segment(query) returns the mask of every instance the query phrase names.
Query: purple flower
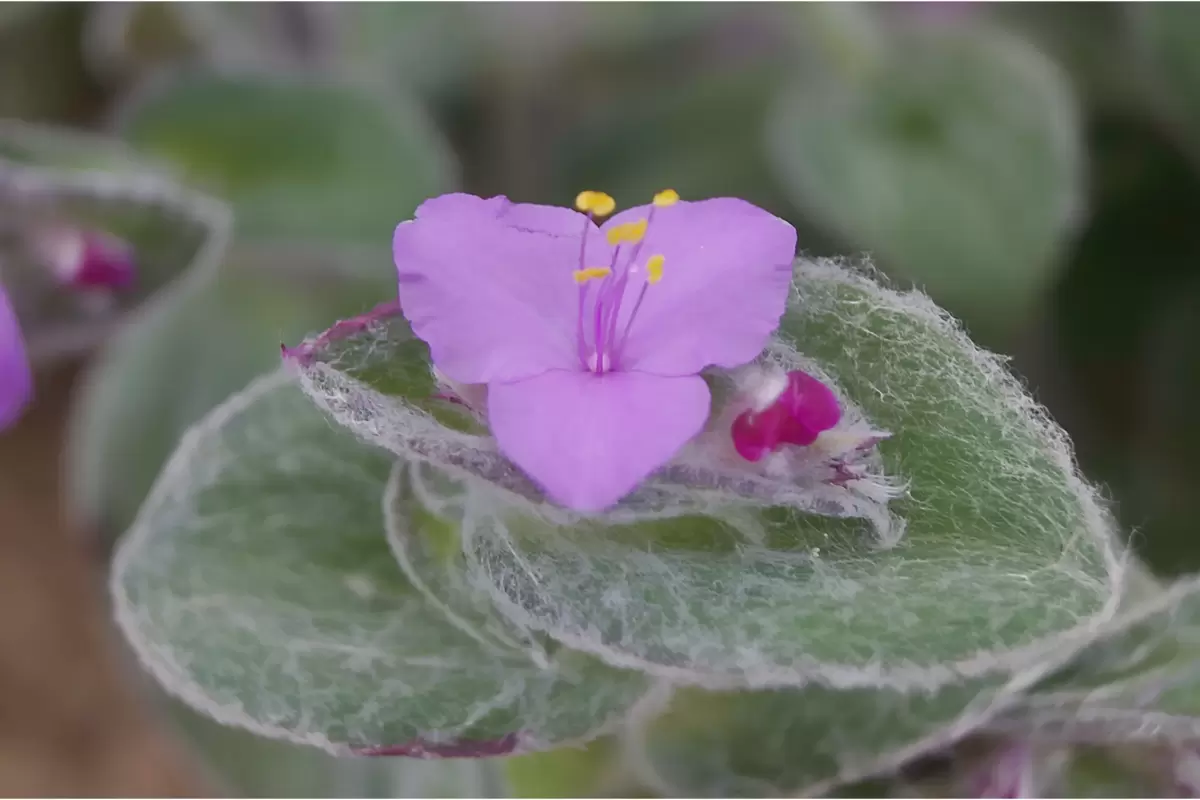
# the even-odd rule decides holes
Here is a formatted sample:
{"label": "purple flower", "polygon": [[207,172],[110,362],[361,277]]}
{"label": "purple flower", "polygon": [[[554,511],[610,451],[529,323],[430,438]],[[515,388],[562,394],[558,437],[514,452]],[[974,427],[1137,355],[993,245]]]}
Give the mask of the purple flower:
{"label": "purple flower", "polygon": [[435,366],[453,382],[487,385],[487,416],[500,450],[539,484],[553,501],[584,512],[609,508],[672,457],[706,425],[711,395],[699,372],[707,366],[736,367],[756,358],[779,323],[790,287],[797,234],[788,223],[740,199],[724,198],[682,203],[673,191],[664,191],[650,205],[626,210],[598,228],[592,218],[612,212],[609,196],[585,191],[576,203],[587,215],[567,208],[512,203],[505,198],[450,194],[424,202],[414,220],[398,225],[393,240],[401,306],[415,333],[429,345]]}
{"label": "purple flower", "polygon": [[31,397],[33,383],[30,367],[26,356],[24,343],[17,318],[4,289],[0,285],[0,430],[9,427],[17,420]]}

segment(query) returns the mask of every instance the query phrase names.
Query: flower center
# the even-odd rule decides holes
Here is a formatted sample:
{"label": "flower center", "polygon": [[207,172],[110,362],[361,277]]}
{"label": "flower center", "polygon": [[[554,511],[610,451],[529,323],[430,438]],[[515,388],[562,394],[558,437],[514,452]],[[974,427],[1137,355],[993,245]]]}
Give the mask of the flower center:
{"label": "flower center", "polygon": [[[585,266],[587,238],[593,219],[606,216],[615,209],[615,202],[607,194],[591,191],[581,192],[576,199],[576,208],[588,214],[582,235],[578,268],[574,272],[574,279],[579,285],[577,332],[577,347],[581,368],[599,375],[620,368],[620,355],[649,287],[662,280],[665,257],[660,254],[651,255],[639,266],[642,247],[657,208],[671,206],[680,199],[674,190],[665,190],[656,194],[646,218],[615,226],[606,232],[607,241],[614,249],[610,266]],[[644,273],[645,277],[630,313],[623,327],[619,323],[623,303],[630,280]],[[589,306],[593,285],[595,289],[594,298]]]}

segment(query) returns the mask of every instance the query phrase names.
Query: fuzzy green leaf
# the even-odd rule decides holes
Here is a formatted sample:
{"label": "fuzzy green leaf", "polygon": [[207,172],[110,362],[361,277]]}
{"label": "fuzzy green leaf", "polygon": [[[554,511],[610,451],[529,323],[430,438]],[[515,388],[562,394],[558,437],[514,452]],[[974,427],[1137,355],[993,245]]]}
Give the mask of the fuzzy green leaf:
{"label": "fuzzy green leaf", "polygon": [[614,525],[585,520],[570,526],[508,493],[477,484],[465,498],[464,542],[475,580],[491,587],[494,602],[512,621],[618,664],[709,687],[795,685],[815,680],[839,687],[935,687],[966,677],[1021,668],[1091,637],[1097,623],[1114,613],[1121,574],[1109,519],[1074,469],[1065,437],[995,358],[976,349],[946,316],[919,294],[899,294],[832,263],[802,263],[797,273],[797,292],[778,345],[800,347],[875,424],[895,434],[880,446],[886,473],[908,483],[907,495],[888,504],[891,514],[907,524],[903,539],[885,548],[865,521],[748,505],[710,507],[709,514]]}
{"label": "fuzzy green leaf", "polygon": [[1130,740],[1183,740],[1200,735],[1200,670],[1196,666],[1200,653],[1200,580],[1193,579],[1176,585],[1142,603],[1101,628],[1090,645],[1078,653],[1067,667],[1041,682],[1019,706],[992,725],[996,730],[1015,735],[1029,735],[1085,742],[1122,742]]}
{"label": "fuzzy green leaf", "polygon": [[361,437],[402,455],[435,462],[470,488],[442,500],[459,505],[471,582],[490,587],[493,602],[514,623],[620,665],[703,686],[789,686],[817,680],[838,686],[931,687],[969,676],[1020,668],[1087,637],[1116,608],[1121,569],[1109,519],[1073,466],[1065,437],[995,358],[978,350],[946,315],[920,295],[892,292],[862,274],[830,262],[800,262],[792,307],[770,352],[781,361],[820,371],[870,423],[895,434],[881,445],[883,474],[907,483],[908,495],[887,505],[856,502],[863,486],[793,485],[785,509],[778,493],[712,493],[677,479],[670,469],[652,479],[625,504],[603,518],[579,518],[538,500],[485,434],[447,429],[434,418],[437,383],[430,374],[427,353],[395,311],[342,325],[296,349],[302,383],[313,399]]}
{"label": "fuzzy green leaf", "polygon": [[171,693],[215,719],[272,737],[316,746],[336,754],[365,751],[399,755],[490,756],[535,750],[594,735],[644,693],[642,675],[608,670],[609,682],[598,686],[586,656],[562,650],[538,664],[524,651],[488,646],[454,626],[406,580],[390,554],[385,536],[383,496],[393,461],[385,451],[365,446],[322,414],[285,375],[273,374],[260,379],[217,409],[186,435],[115,556],[111,583],[117,620],[145,667]]}

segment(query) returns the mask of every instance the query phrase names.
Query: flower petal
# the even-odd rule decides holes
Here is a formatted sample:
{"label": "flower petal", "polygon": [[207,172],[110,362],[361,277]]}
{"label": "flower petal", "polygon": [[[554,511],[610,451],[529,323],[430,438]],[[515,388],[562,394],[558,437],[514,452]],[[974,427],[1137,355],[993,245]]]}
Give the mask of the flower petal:
{"label": "flower petal", "polygon": [[706,383],[699,376],[664,377],[638,373],[608,373],[599,376],[588,372],[555,371],[512,384],[494,384],[489,388],[488,407],[489,422],[502,452],[534,479],[554,502],[584,512],[598,512],[615,504],[656,469],[671,459],[682,446],[702,429],[709,415],[710,395]]}
{"label": "flower petal", "polygon": [[[710,365],[733,367],[749,362],[759,354],[778,325],[788,297],[796,246],[796,232],[790,224],[751,204],[735,198],[717,198],[696,202],[679,202],[667,207],[656,207],[637,259],[642,274],[629,281],[622,307],[620,324],[623,330],[645,282],[645,264],[650,255],[665,255],[662,280],[648,287],[620,354],[620,367],[663,375],[691,375]],[[652,207],[640,207],[621,212],[604,225],[603,230],[648,217]]]}
{"label": "flower petal", "polygon": [[576,334],[579,290],[572,276],[580,261],[581,236],[589,225],[587,266],[608,265],[612,252],[595,227],[584,215],[565,208],[512,203],[503,197],[485,199],[465,194],[451,194],[429,200],[417,210],[416,218],[397,227],[393,242],[401,306],[416,335],[430,345],[433,362],[450,378],[463,384],[518,380],[556,368],[577,368]]}
{"label": "flower petal", "polygon": [[4,289],[0,286],[0,430],[8,427],[18,419],[32,393],[32,377],[18,320]]}

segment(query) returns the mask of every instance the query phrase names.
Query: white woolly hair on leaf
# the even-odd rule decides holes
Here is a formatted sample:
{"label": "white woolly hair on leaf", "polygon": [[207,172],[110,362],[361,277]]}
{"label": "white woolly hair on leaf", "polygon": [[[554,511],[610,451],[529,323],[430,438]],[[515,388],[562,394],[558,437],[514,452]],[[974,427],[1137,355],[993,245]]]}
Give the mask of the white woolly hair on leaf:
{"label": "white woolly hair on leaf", "polygon": [[647,689],[645,675],[611,668],[586,655],[559,648],[539,662],[526,646],[479,636],[492,609],[437,595],[438,572],[422,570],[423,591],[407,580],[388,549],[385,507],[392,454],[366,445],[328,419],[282,371],[257,379],[187,432],[115,555],[110,583],[116,621],[141,663],[166,690],[203,714],[260,735],[315,746],[339,755],[398,746],[412,757],[508,755],[589,740],[613,728]]}
{"label": "white woolly hair on leaf", "polygon": [[1073,658],[1072,671],[1054,677],[1049,685],[1040,687],[1026,698],[1018,712],[1039,713],[1043,711],[1089,705],[1112,707],[1122,702],[1135,704],[1151,703],[1166,690],[1192,684],[1200,685],[1200,669],[1191,661],[1180,656],[1192,652],[1200,643],[1200,579],[1190,577],[1138,599],[1098,629],[1092,641]]}
{"label": "white woolly hair on leaf", "polygon": [[[811,682],[834,688],[877,688],[926,692],[967,679],[1018,672],[1084,645],[1097,636],[1121,602],[1127,558],[1099,496],[1080,476],[1064,434],[996,357],[975,347],[954,320],[918,292],[899,293],[877,282],[869,267],[850,268],[833,261],[800,261],[792,304],[804,314],[819,313],[883,342],[890,335],[916,338],[890,342],[914,362],[907,380],[929,379],[962,393],[936,396],[950,416],[961,406],[954,457],[979,452],[1003,482],[1053,487],[1036,501],[992,510],[1019,516],[1023,525],[1004,524],[1018,538],[972,551],[954,535],[958,518],[940,520],[937,556],[908,557],[915,543],[894,535],[901,510],[890,508],[896,486],[884,472],[876,450],[867,454],[863,493],[816,483],[790,483],[744,470],[732,492],[703,436],[616,510],[598,518],[580,518],[462,465],[470,457],[486,453],[490,467],[509,475],[486,439],[444,433],[433,419],[321,365],[301,370],[309,395],[366,439],[427,461],[463,481],[462,538],[473,578],[511,621],[626,669],[639,670],[678,683],[715,689],[801,686]],[[632,525],[683,516],[708,517],[737,532],[740,542],[726,555],[628,546],[610,538],[605,525]],[[783,367],[803,369],[832,385],[847,409],[846,426],[874,429],[854,401],[870,395],[888,402],[900,387],[869,383],[870,369],[833,371],[817,356],[801,356],[783,340],[772,343],[765,358]],[[940,624],[921,615],[959,612],[942,601],[935,581],[948,581],[978,604],[1001,592],[960,636],[936,638],[947,654],[915,653],[902,632],[932,637]],[[933,489],[947,502],[971,507],[974,489],[957,487],[955,472],[932,479],[905,471],[904,430],[885,444],[913,494],[901,508],[919,509]],[[857,660],[817,656],[792,641],[782,628],[784,608],[795,615],[820,613],[829,625],[842,618],[841,639],[820,639],[831,652],[854,653]],[[820,545],[818,520],[867,520],[876,540],[872,550],[865,525]],[[794,550],[771,549],[763,543],[804,524],[810,545]],[[760,613],[705,624],[697,618],[747,602]],[[1004,639],[994,634],[1008,624],[1012,601],[1023,602],[1024,626]],[[883,638],[858,640],[857,624],[876,626],[898,655],[882,656]],[[877,553],[888,552],[895,568],[872,568]],[[1047,602],[1072,602],[1061,609],[1030,606],[1045,593]],[[761,514],[772,509],[785,512],[784,520],[768,525]],[[880,594],[878,606],[857,598],[867,589]],[[722,479],[707,487],[696,475],[703,470]],[[848,376],[861,384],[852,392],[843,385]],[[944,408],[939,406],[928,424],[937,425]]]}
{"label": "white woolly hair on leaf", "polygon": [[[1069,685],[1049,691],[1033,691],[1010,713],[993,721],[989,728],[1007,735],[1024,735],[1088,742],[1117,742],[1125,740],[1194,738],[1200,734],[1200,668],[1185,656],[1195,648],[1200,630],[1200,606],[1192,603],[1200,597],[1200,578],[1182,580],[1127,610],[1101,628],[1091,645],[1075,655],[1073,662],[1101,672],[1077,688]],[[1154,664],[1165,646],[1174,643],[1182,650],[1165,663]],[[1135,644],[1128,640],[1146,627],[1151,629]],[[1181,713],[1180,707],[1195,713]]]}
{"label": "white woolly hair on leaf", "polygon": [[[413,540],[421,534],[411,530],[400,509],[406,503],[417,502],[437,516],[446,517],[453,523],[453,513],[429,486],[421,463],[398,460],[392,469],[382,501],[388,543],[394,557],[410,582],[435,608],[439,609],[451,624],[477,641],[488,651],[498,651],[497,642],[503,647],[528,652],[532,661],[545,669],[548,665],[547,656],[528,635],[524,636],[490,612],[490,607],[485,607],[486,599],[468,587],[452,569],[420,562],[413,558],[412,551],[418,549]],[[430,575],[430,570],[442,573]]]}
{"label": "white woolly hair on leaf", "polygon": [[299,732],[292,728],[273,724],[250,716],[241,705],[217,702],[204,687],[197,683],[188,669],[178,661],[172,648],[160,645],[145,630],[144,612],[126,590],[125,576],[132,563],[157,531],[147,522],[172,501],[172,496],[204,477],[194,475],[190,456],[213,434],[264,396],[290,383],[290,376],[277,372],[261,377],[230,398],[184,434],[175,453],[166,465],[133,525],[115,552],[109,578],[109,588],[115,621],[142,666],[164,690],[197,711],[221,724],[242,728],[260,736],[316,747],[337,756],[349,756],[352,750],[315,731]]}

